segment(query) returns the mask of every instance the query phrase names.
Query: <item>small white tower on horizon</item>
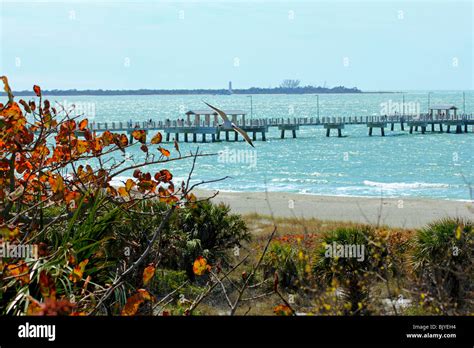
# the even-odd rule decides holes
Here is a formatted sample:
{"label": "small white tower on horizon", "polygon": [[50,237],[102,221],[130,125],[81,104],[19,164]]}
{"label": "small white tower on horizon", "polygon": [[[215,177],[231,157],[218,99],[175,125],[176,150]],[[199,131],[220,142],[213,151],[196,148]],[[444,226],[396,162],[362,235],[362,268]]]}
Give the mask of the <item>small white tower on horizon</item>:
{"label": "small white tower on horizon", "polygon": [[232,94],[232,81],[229,81],[228,88],[229,93]]}

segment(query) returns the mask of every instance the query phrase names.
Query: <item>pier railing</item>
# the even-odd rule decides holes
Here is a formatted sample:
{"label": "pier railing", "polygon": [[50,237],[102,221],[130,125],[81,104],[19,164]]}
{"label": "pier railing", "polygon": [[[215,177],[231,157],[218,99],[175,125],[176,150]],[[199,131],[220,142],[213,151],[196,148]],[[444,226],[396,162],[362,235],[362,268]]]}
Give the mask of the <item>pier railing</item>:
{"label": "pier railing", "polygon": [[[240,127],[251,128],[287,126],[293,125],[302,126],[315,126],[329,124],[339,124],[350,125],[354,124],[385,123],[417,122],[438,123],[451,121],[468,122],[470,125],[474,118],[473,114],[464,114],[453,116],[433,116],[425,114],[423,115],[403,115],[369,116],[319,117],[298,117],[276,118],[262,118],[247,120],[235,120],[236,125]],[[90,126],[93,131],[103,131],[107,130],[114,131],[133,131],[134,129],[153,130],[165,130],[168,128],[177,128],[194,127],[198,128],[205,127],[217,127],[218,123],[214,120],[202,121],[198,123],[191,121],[189,122],[183,119],[176,120],[154,121],[128,122],[92,122]]]}

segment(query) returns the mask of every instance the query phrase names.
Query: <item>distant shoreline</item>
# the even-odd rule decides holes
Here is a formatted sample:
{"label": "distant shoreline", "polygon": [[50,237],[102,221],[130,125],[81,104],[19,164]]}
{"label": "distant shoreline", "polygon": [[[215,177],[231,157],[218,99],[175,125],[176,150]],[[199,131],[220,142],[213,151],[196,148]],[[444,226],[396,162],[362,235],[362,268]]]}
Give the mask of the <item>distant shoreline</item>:
{"label": "distant shoreline", "polygon": [[[96,90],[43,90],[42,95],[65,96],[110,96],[133,95],[223,95],[247,95],[270,94],[350,94],[373,93],[393,93],[391,92],[364,92],[356,88],[349,88],[341,86],[331,88],[308,86],[303,87],[287,88],[282,87],[270,88],[260,88],[254,87],[246,89],[234,89],[230,90],[226,89],[149,89],[127,90],[104,90],[100,89]],[[14,91],[13,94],[17,96],[34,96],[34,91],[24,90],[22,91]],[[6,95],[3,91],[0,95],[4,96]]]}
{"label": "distant shoreline", "polygon": [[[347,92],[324,92],[288,93],[231,93],[233,94],[225,93],[213,93],[209,92],[197,93],[190,92],[186,93],[132,93],[117,91],[117,93],[108,93],[110,94],[95,92],[79,91],[75,93],[70,93],[67,91],[52,91],[46,90],[42,91],[42,95],[47,96],[131,96],[135,95],[140,96],[151,96],[160,95],[164,96],[183,95],[257,95],[297,95],[320,94],[344,94],[348,95],[355,94],[399,94],[405,92],[389,91],[375,91]],[[13,94],[18,97],[25,96],[35,96],[34,92],[24,91],[15,92],[14,90]],[[6,96],[6,93],[0,91],[0,96]]]}

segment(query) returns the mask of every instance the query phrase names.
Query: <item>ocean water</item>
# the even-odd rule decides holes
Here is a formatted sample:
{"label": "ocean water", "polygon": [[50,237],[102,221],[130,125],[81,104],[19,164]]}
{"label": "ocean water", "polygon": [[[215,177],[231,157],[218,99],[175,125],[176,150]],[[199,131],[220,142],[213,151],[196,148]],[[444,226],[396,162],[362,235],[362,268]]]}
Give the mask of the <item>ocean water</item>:
{"label": "ocean water", "polygon": [[[374,136],[369,137],[366,125],[348,125],[343,131],[343,138],[332,135],[328,139],[322,126],[300,127],[296,139],[290,138],[291,131],[283,141],[277,128],[271,128],[266,142],[255,141],[255,150],[244,142],[194,143],[180,143],[181,153],[186,154],[197,149],[204,153],[215,153],[215,156],[199,158],[192,182],[217,179],[229,176],[226,180],[206,184],[200,187],[231,191],[281,191],[320,195],[390,197],[417,197],[460,200],[472,200],[470,188],[474,183],[474,134],[470,125],[468,134],[426,133],[409,134],[401,131],[399,125],[395,125],[395,131],[386,130],[386,137],[379,137],[379,130],[374,129]],[[250,98],[243,95],[219,96],[106,96],[49,97],[50,101],[55,101],[67,105],[74,103],[95,122],[158,120],[183,118],[188,109],[204,109],[202,99],[223,109],[237,109],[248,110],[250,119]],[[340,94],[322,94],[319,98],[319,116],[365,116],[385,114],[387,109],[400,107],[404,96],[406,107],[426,112],[428,104],[428,93],[423,91],[407,92],[402,93]],[[253,118],[274,117],[308,117],[317,115],[317,101],[315,95],[253,95]],[[435,91],[430,94],[430,104],[456,104],[459,108],[459,112],[474,113],[474,91],[466,92],[464,102],[462,91]],[[172,171],[177,181],[186,178],[191,166],[191,159],[171,163],[165,167]],[[135,145],[131,151],[137,162],[144,155]],[[164,168],[158,165],[147,169],[153,171]],[[167,147],[174,152],[172,144]]]}

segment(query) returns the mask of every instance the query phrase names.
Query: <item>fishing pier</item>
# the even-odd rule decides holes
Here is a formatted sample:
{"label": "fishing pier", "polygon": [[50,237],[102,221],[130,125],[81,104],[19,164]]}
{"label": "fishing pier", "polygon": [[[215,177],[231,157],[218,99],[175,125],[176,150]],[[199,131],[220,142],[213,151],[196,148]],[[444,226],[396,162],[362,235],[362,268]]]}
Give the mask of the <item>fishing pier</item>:
{"label": "fishing pier", "polygon": [[[266,134],[271,126],[280,130],[280,138],[285,138],[285,132],[291,133],[293,138],[297,138],[297,132],[302,127],[324,127],[328,138],[331,134],[331,130],[337,131],[337,137],[343,137],[342,132],[347,126],[366,124],[368,131],[368,136],[374,136],[374,128],[380,130],[380,136],[385,136],[387,128],[390,127],[390,131],[394,131],[396,126],[401,131],[420,132],[424,135],[427,131],[436,132],[444,132],[467,133],[469,125],[474,133],[474,115],[458,114],[455,105],[439,105],[430,107],[428,114],[414,115],[362,116],[334,117],[304,117],[282,118],[266,118],[248,119],[246,111],[238,110],[224,110],[233,123],[245,131],[255,141],[258,137],[264,142],[267,138]],[[93,131],[100,132],[104,131],[127,132],[132,140],[131,134],[134,130],[157,131],[163,131],[166,137],[166,141],[170,141],[171,137],[177,141],[191,142],[223,141],[239,141],[239,134],[232,129],[226,129],[220,125],[222,121],[219,115],[212,110],[191,110],[185,113],[185,118],[174,120],[134,122],[117,122],[91,123],[90,126]]]}

